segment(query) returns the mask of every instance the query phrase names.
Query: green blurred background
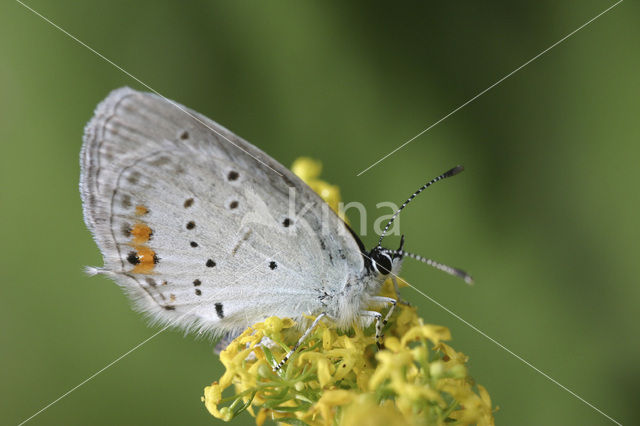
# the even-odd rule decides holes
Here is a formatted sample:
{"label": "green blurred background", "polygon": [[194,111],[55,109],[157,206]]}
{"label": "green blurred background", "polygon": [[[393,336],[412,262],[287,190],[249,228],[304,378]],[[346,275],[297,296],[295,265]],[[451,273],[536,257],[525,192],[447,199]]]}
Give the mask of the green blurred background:
{"label": "green blurred background", "polygon": [[[614,3],[609,1],[431,2],[393,6],[386,2],[107,2],[30,0],[30,6],[166,96],[210,116],[289,166],[297,156],[308,155],[324,161],[324,178],[340,186],[345,201],[360,201],[370,208],[369,232],[378,201],[400,202],[427,179],[460,162],[467,172],[435,187],[408,208],[400,220],[408,249],[470,270],[478,282],[474,287],[408,260],[403,275],[417,287],[620,422],[640,425],[638,310],[639,205],[640,7],[631,1],[623,3],[360,177],[357,173]],[[82,130],[97,103],[116,87],[141,85],[19,4],[8,0],[0,6],[0,105],[1,241],[0,424],[17,424],[155,332],[131,307],[119,288],[107,279],[83,275],[84,265],[101,265],[101,257],[82,220],[78,183]],[[32,420],[29,424],[217,424],[199,402],[203,387],[221,375],[221,367],[208,342],[167,330]],[[498,410],[497,424],[613,424],[608,420],[412,289],[402,291],[428,322],[449,326],[455,348],[469,355],[472,375],[488,389]],[[364,239],[369,247],[376,238],[370,234]],[[252,424],[249,416],[234,424]]]}

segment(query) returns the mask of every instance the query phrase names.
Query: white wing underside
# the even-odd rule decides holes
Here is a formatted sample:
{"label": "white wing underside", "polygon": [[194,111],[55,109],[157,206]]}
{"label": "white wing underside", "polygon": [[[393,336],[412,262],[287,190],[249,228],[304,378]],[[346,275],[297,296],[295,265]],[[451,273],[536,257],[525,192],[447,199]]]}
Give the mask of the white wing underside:
{"label": "white wing underside", "polygon": [[[322,309],[322,294],[337,292],[363,270],[364,266],[358,245],[346,226],[312,190],[290,171],[261,151],[211,120],[178,104],[155,95],[122,88],[112,92],[97,108],[85,131],[81,160],[81,191],[85,220],[103,254],[105,267],[99,271],[110,275],[129,293],[138,308],[159,322],[221,334],[242,329],[271,315],[298,318],[305,314],[318,314]],[[290,190],[295,191],[295,213],[306,212],[300,217],[290,211]]]}

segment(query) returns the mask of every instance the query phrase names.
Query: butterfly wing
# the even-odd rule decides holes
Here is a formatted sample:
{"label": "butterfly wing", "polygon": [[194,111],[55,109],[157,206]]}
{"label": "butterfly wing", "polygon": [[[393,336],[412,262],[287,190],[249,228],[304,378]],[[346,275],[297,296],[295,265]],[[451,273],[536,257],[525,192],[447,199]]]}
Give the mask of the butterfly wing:
{"label": "butterfly wing", "polygon": [[242,329],[271,315],[298,318],[304,314],[317,313],[322,307],[323,294],[335,291],[365,268],[358,244],[345,225],[320,197],[290,171],[260,150],[211,120],[174,102],[155,95],[122,88],[112,92],[97,108],[85,131],[81,160],[81,190],[85,221],[104,257],[104,267],[93,270],[111,276],[129,293],[138,308],[160,322],[221,333]]}

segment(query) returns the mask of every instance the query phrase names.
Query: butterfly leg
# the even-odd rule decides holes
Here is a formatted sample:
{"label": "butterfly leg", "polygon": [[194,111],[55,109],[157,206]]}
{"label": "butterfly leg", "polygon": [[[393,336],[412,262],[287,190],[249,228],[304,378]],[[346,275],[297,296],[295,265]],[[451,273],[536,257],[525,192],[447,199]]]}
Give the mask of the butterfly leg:
{"label": "butterfly leg", "polygon": [[379,305],[391,305],[387,313],[382,321],[382,327],[386,326],[394,311],[398,302],[393,298],[377,296],[371,299],[374,304]]}
{"label": "butterfly leg", "polygon": [[372,299],[374,303],[386,305],[387,304],[391,305],[387,313],[382,321],[377,323],[376,328],[376,341],[378,348],[382,348],[382,339],[383,337],[382,330],[386,325],[393,314],[394,311],[398,302],[394,298],[382,297],[379,296]]}
{"label": "butterfly leg", "polygon": [[294,346],[277,365],[273,369],[274,372],[278,372],[295,352],[300,346],[307,338],[322,318],[327,317],[327,314],[323,312],[323,313],[319,314],[308,329],[307,329]]}
{"label": "butterfly leg", "polygon": [[375,325],[376,335],[375,334],[376,343],[379,349],[382,349],[383,346],[382,341],[382,330],[385,324],[386,325],[394,310],[396,305],[396,300],[391,298],[385,297],[375,297],[370,300],[375,304],[379,304],[383,305],[390,304],[391,306],[388,312],[384,318],[384,320],[382,314],[376,311],[361,311],[360,316],[374,317],[375,321],[376,321]]}
{"label": "butterfly leg", "polygon": [[401,304],[405,306],[411,307],[411,304],[407,301],[401,298],[400,294],[399,287],[397,280],[395,276],[391,277],[393,283],[397,301]]}
{"label": "butterfly leg", "polygon": [[375,326],[376,333],[375,335],[376,343],[379,349],[383,348],[382,347],[382,342],[381,338],[382,330],[382,323],[383,317],[379,312],[373,311],[361,311],[359,315],[369,317],[374,317],[375,321],[376,321]]}

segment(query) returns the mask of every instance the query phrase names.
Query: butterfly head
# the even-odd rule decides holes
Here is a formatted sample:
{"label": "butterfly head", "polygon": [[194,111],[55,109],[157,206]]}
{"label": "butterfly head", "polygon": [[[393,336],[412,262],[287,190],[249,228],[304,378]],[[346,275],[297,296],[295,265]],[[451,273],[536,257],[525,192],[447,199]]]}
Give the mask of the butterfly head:
{"label": "butterfly head", "polygon": [[379,245],[375,246],[368,254],[368,268],[379,276],[386,276],[390,274],[396,275],[399,271],[402,261],[403,256],[404,234],[401,238],[400,247],[396,251],[384,248]]}

